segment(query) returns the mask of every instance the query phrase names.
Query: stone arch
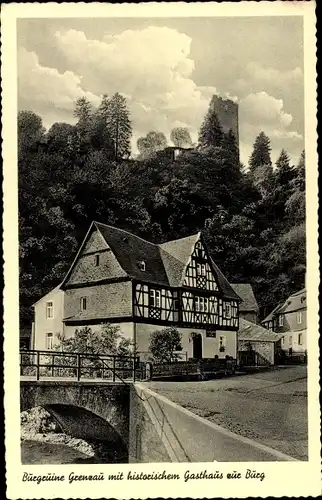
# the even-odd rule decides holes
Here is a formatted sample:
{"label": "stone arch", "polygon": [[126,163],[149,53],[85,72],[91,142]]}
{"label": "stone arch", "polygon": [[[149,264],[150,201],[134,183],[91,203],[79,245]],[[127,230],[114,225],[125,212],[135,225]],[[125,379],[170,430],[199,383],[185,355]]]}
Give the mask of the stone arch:
{"label": "stone arch", "polygon": [[40,406],[47,410],[55,419],[66,434],[92,442],[101,443],[106,450],[118,448],[124,461],[128,451],[129,429],[129,387],[119,384],[99,385],[95,384],[63,383],[30,381],[21,383],[20,397],[21,403],[21,411]]}

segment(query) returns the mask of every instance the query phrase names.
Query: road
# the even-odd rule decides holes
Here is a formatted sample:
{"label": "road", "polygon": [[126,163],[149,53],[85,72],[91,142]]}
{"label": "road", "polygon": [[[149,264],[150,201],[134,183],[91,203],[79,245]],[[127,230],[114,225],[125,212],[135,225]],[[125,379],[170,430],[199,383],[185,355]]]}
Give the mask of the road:
{"label": "road", "polygon": [[300,460],[307,460],[307,377],[306,366],[293,366],[267,372],[199,382],[152,382],[148,384],[150,388],[191,411],[236,433],[255,440]]}

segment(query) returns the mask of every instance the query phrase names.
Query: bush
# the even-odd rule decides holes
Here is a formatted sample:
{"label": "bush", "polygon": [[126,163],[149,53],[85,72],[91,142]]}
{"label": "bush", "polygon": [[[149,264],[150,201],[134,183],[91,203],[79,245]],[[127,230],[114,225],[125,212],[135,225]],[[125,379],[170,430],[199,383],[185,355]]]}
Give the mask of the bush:
{"label": "bush", "polygon": [[167,363],[177,361],[178,355],[175,351],[182,349],[181,345],[181,341],[182,335],[175,327],[169,327],[162,330],[156,331],[152,333],[150,343],[150,350],[153,356],[153,361],[160,363]]}

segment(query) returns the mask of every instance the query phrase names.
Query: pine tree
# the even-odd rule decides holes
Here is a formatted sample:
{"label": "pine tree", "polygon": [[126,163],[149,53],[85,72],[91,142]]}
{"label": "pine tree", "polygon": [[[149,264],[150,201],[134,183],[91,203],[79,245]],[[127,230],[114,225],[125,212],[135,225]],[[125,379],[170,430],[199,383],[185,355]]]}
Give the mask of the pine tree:
{"label": "pine tree", "polygon": [[217,115],[215,111],[211,102],[207,113],[201,126],[199,133],[199,140],[198,138],[199,147],[203,148],[210,147],[216,147],[221,146],[223,139],[224,135],[223,130]]}
{"label": "pine tree", "polygon": [[130,141],[132,133],[132,130],[129,109],[128,111],[126,100],[122,95],[117,92],[112,96],[110,100],[106,102],[106,121],[107,129],[114,145],[114,157],[116,161],[130,155]]}
{"label": "pine tree", "polygon": [[290,189],[290,184],[295,176],[295,170],[291,167],[290,163],[290,159],[286,151],[283,148],[276,162],[276,180],[279,186],[281,186],[285,189]]}
{"label": "pine tree", "polygon": [[76,104],[75,102],[74,116],[79,119],[78,120],[78,124],[83,125],[87,124],[90,120],[92,115],[92,107],[90,102],[84,97],[77,99]]}
{"label": "pine tree", "polygon": [[264,132],[260,132],[256,139],[253,147],[253,151],[249,161],[250,172],[254,172],[258,167],[266,166],[271,167],[272,165],[270,154],[271,150],[269,138],[265,134]]}
{"label": "pine tree", "polygon": [[236,138],[232,130],[230,129],[228,133],[223,136],[222,146],[225,151],[229,154],[234,163],[238,163],[239,161],[239,153],[238,146],[236,140]]}

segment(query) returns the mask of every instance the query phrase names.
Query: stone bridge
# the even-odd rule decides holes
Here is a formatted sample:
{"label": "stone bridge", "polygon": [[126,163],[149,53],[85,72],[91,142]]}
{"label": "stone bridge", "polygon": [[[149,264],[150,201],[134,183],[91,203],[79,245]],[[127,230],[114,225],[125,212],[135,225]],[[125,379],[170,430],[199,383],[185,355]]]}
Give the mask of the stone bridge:
{"label": "stone bridge", "polygon": [[40,405],[49,412],[59,424],[63,432],[77,438],[103,443],[120,451],[124,458],[128,456],[129,432],[129,396],[130,386],[122,383],[94,380],[83,381],[70,380],[66,381],[44,380],[20,380],[20,400],[21,412]]}

